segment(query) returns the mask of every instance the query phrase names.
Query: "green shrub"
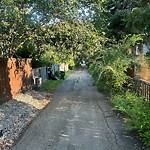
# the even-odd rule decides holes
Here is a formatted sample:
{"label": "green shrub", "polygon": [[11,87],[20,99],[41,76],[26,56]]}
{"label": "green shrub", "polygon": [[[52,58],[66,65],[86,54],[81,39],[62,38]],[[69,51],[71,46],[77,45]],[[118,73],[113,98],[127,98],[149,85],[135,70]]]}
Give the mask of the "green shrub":
{"label": "green shrub", "polygon": [[125,120],[126,124],[125,125],[126,129],[130,130],[134,130],[138,132],[141,137],[143,137],[145,145],[146,144],[150,149],[150,108],[148,102],[146,101],[141,97],[139,97],[132,93],[128,92],[127,92],[123,94],[117,94],[112,96],[112,102],[114,105],[114,109],[118,110],[125,114],[126,114],[126,116]]}
{"label": "green shrub", "polygon": [[96,82],[97,86],[99,90],[105,92],[110,93],[115,90],[115,91],[122,90],[123,84],[125,84],[129,78],[125,73],[127,69],[132,63],[133,59],[126,55],[120,50],[114,51],[116,50],[112,49],[111,50],[103,55],[103,59],[102,57],[101,60],[96,62],[89,67],[89,72],[93,77]]}
{"label": "green shrub", "polygon": [[91,65],[90,66],[88,70],[89,72],[93,77],[96,82],[97,80],[100,72],[99,69],[99,65],[101,64],[93,64]]}

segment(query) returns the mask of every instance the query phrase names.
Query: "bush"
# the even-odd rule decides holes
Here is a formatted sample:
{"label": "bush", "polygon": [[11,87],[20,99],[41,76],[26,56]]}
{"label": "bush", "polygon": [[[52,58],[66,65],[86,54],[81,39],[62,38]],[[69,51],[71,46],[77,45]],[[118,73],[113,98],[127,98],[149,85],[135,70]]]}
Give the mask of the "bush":
{"label": "bush", "polygon": [[98,61],[93,64],[89,67],[89,71],[95,80],[97,84],[98,89],[101,91],[105,92],[110,93],[115,90],[115,91],[122,90],[123,84],[125,84],[129,78],[130,77],[126,75],[126,71],[128,67],[132,64],[133,59],[126,55],[120,50],[119,49],[117,50],[111,49],[104,53],[103,56],[100,61]]}
{"label": "bush", "polygon": [[88,70],[89,72],[93,77],[96,82],[97,80],[99,75],[99,71],[98,66],[100,65],[96,64],[92,64],[92,66],[91,64]]}
{"label": "bush", "polygon": [[128,92],[127,92],[123,94],[117,94],[112,96],[112,102],[114,105],[114,109],[118,110],[125,114],[126,114],[126,116],[125,120],[126,124],[125,125],[126,129],[130,130],[134,130],[138,132],[141,137],[143,137],[145,145],[146,144],[150,149],[150,110],[149,103],[146,101],[141,97],[139,97],[132,93]]}

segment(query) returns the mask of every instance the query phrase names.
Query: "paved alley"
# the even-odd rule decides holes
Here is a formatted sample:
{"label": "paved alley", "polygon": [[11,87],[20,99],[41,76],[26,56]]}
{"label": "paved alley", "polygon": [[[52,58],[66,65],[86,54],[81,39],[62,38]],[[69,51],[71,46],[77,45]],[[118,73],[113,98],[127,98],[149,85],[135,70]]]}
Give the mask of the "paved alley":
{"label": "paved alley", "polygon": [[139,141],[130,133],[124,130],[123,123],[122,119],[114,112],[112,111],[112,107],[110,102],[106,98],[103,94],[99,93],[94,85],[91,77],[87,74],[86,69],[82,71],[76,71],[66,80],[64,82],[57,90],[53,96],[52,102],[48,105],[46,109],[36,118],[26,131],[22,137],[18,142],[13,148],[13,150],[144,150],[140,141]]}

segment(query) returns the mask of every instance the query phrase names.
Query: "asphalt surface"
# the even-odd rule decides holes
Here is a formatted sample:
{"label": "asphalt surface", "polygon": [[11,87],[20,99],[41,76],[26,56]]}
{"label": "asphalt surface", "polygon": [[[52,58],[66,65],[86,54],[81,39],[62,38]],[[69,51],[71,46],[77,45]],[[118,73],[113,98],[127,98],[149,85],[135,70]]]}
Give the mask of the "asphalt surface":
{"label": "asphalt surface", "polygon": [[112,111],[112,107],[110,103],[103,94],[99,93],[93,83],[91,78],[86,71],[76,71],[61,85],[55,93],[52,101],[48,106],[33,122],[26,131],[22,137],[18,142],[13,148],[13,150],[143,150],[142,144],[136,137],[124,130],[123,123],[122,119],[114,112]]}

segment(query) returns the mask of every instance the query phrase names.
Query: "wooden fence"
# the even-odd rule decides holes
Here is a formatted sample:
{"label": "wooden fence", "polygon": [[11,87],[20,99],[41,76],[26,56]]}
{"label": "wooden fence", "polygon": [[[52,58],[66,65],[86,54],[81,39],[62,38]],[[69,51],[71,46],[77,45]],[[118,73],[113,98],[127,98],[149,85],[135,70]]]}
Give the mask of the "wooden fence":
{"label": "wooden fence", "polygon": [[33,83],[32,74],[31,59],[25,59],[5,58],[0,58],[0,104],[12,98],[17,94],[23,91],[29,90],[32,89]]}
{"label": "wooden fence", "polygon": [[141,96],[145,97],[148,102],[150,103],[150,82],[144,80],[138,79],[134,79],[135,87],[135,92],[140,96]]}

